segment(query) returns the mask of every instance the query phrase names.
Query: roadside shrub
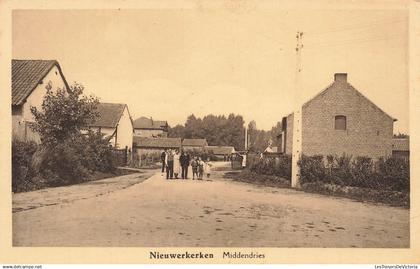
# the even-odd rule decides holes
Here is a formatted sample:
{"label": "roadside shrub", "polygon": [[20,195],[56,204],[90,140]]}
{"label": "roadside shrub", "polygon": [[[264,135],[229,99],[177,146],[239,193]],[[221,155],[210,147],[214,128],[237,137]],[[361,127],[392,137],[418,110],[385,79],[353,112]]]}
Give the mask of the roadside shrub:
{"label": "roadside shrub", "polygon": [[250,171],[258,174],[267,175],[273,175],[282,177],[290,180],[291,176],[291,155],[282,155],[265,157],[258,157],[258,155],[254,155],[248,158],[248,167]]}
{"label": "roadside shrub", "polygon": [[352,157],[344,154],[345,155],[339,156],[335,156],[330,176],[329,178],[331,183],[341,185],[348,185],[349,183],[349,178],[350,180],[352,176],[351,169],[351,161]]}
{"label": "roadside shrub", "polygon": [[78,183],[87,179],[92,173],[97,171],[104,172],[115,172],[117,165],[117,160],[112,147],[110,147],[107,140],[103,138],[103,134],[90,132],[86,135],[78,135],[65,140],[56,146],[47,148],[48,155],[41,166],[41,175],[51,185],[57,185]]}
{"label": "roadside shrub", "polygon": [[327,181],[326,178],[326,170],[323,161],[323,156],[319,155],[313,156],[308,156],[302,155],[299,161],[298,162],[299,168],[300,166],[301,183],[305,183],[319,181],[319,180],[323,181]]}
{"label": "roadside shrub", "polygon": [[377,189],[391,191],[409,191],[409,186],[410,182],[409,175],[409,161],[405,159],[392,157],[379,160],[376,165],[371,158],[362,156],[353,158],[345,155],[341,156],[330,156],[324,160],[323,156],[302,156],[298,163],[301,175],[301,183],[304,184],[316,182],[321,182],[325,184],[331,184],[341,186],[347,186]]}
{"label": "roadside shrub", "polygon": [[388,158],[386,159],[380,159],[378,163],[378,177],[387,185],[388,189],[400,191],[410,191],[410,167],[408,159],[398,158]]}
{"label": "roadside shrub", "polygon": [[12,192],[18,192],[30,190],[36,188],[36,184],[31,180],[33,177],[33,171],[30,169],[32,157],[36,151],[37,147],[36,143],[32,142],[24,142],[16,140],[12,140]]}

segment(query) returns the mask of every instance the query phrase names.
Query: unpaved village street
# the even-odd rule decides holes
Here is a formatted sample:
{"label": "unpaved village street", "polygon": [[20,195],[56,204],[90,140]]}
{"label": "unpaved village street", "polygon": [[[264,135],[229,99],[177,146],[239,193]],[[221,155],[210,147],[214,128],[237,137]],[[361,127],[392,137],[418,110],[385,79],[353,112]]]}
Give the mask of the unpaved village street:
{"label": "unpaved village street", "polygon": [[[134,182],[139,174],[126,175],[120,178],[100,180],[92,184],[55,188],[34,192],[14,194],[13,233],[13,246],[84,246],[101,247],[112,246],[155,247],[351,247],[409,247],[409,210],[400,208],[358,202],[347,199],[313,194],[287,189],[254,186],[250,184],[237,182],[222,178],[222,172],[215,172],[209,180],[166,180],[159,171],[154,171],[154,175],[145,181]],[[105,182],[119,182],[115,179],[119,179],[123,187],[106,188],[99,192],[94,186],[109,185]],[[43,200],[46,191],[51,202],[40,206],[32,206]]]}

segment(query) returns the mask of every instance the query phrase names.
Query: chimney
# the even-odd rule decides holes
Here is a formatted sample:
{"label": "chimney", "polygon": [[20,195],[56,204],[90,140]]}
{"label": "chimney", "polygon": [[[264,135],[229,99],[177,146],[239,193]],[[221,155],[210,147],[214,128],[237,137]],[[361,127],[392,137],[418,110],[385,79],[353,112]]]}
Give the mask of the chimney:
{"label": "chimney", "polygon": [[345,82],[343,83],[347,82],[347,73],[335,73],[334,76],[334,82]]}

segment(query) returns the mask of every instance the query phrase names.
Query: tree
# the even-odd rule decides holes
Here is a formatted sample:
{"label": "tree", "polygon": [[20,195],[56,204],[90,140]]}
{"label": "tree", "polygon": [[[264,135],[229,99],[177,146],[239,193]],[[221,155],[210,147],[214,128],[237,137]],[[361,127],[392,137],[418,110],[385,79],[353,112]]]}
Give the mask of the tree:
{"label": "tree", "polygon": [[96,120],[99,115],[96,110],[99,102],[97,98],[83,96],[83,86],[79,84],[75,84],[69,89],[59,89],[52,91],[51,86],[47,86],[47,91],[42,104],[42,110],[32,106],[30,111],[34,114],[35,122],[32,127],[35,131],[39,133],[41,140],[41,145],[33,157],[32,166],[32,170],[52,185],[60,185],[74,183],[82,181],[88,177],[93,171],[112,172],[116,169],[115,157],[107,139],[99,132],[88,131],[87,134],[82,134],[81,130],[85,129]]}
{"label": "tree", "polygon": [[81,84],[76,84],[67,89],[58,89],[54,92],[49,84],[47,87],[47,92],[43,100],[41,111],[35,107],[30,107],[31,111],[34,116],[35,123],[30,127],[40,135],[41,141],[44,145],[56,145],[71,137],[80,133],[80,131],[88,126],[98,117],[98,113],[95,111],[99,102],[97,98],[82,96],[84,88]]}
{"label": "tree", "polygon": [[172,128],[170,126],[168,129],[168,137],[175,138],[183,138],[185,135],[185,127],[182,125],[179,124]]}

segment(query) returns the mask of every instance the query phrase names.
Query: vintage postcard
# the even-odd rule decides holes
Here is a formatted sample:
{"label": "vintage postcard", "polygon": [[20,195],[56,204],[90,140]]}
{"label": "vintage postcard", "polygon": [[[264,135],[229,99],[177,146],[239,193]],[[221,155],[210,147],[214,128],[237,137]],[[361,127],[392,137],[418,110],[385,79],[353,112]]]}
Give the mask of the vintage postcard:
{"label": "vintage postcard", "polygon": [[416,170],[419,117],[419,95],[414,86],[417,78],[419,32],[418,3],[407,1],[256,1],[252,0],[192,1],[95,1],[83,2],[1,1],[2,23],[1,33],[2,105],[2,155],[4,165],[1,192],[1,263],[343,263],[419,263],[419,185]]}

